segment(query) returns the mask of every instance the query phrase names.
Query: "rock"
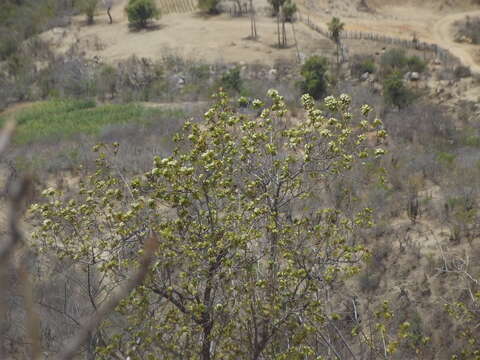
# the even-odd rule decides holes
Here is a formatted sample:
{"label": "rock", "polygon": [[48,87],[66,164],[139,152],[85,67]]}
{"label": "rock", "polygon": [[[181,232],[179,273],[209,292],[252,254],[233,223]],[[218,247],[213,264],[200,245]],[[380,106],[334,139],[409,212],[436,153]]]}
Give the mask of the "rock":
{"label": "rock", "polygon": [[441,65],[442,63],[437,57],[434,61],[434,65]]}
{"label": "rock", "polygon": [[101,64],[103,63],[103,59],[98,55],[94,55],[92,59],[95,64]]}
{"label": "rock", "polygon": [[176,74],[172,76],[173,83],[174,82],[178,87],[183,87],[185,84],[185,78],[180,75]]}
{"label": "rock", "polygon": [[406,72],[408,73],[405,73],[403,79],[406,81],[410,81],[411,79],[411,77],[412,73],[410,72]]}
{"label": "rock", "polygon": [[362,74],[360,78],[361,81],[367,81],[369,79],[370,73],[368,72],[366,72]]}
{"label": "rock", "polygon": [[412,72],[410,76],[410,81],[416,81],[420,80],[420,74],[417,72]]}
{"label": "rock", "polygon": [[272,69],[269,70],[267,74],[267,77],[269,81],[273,81],[277,79],[278,70],[277,72],[277,70],[272,68]]}

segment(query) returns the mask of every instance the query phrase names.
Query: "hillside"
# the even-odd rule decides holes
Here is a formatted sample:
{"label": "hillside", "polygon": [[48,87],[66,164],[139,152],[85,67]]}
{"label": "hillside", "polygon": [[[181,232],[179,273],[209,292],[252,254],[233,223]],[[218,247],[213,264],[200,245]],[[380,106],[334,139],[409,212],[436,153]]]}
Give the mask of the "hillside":
{"label": "hillside", "polygon": [[[480,3],[468,0],[300,0],[284,2],[277,18],[272,0],[222,0],[208,11],[214,0],[75,0],[6,0],[0,3],[0,294],[0,359],[173,360],[479,360],[480,350],[480,47],[473,33],[480,22]],[[162,15],[142,23],[131,24],[124,9],[128,3],[157,5]],[[251,38],[252,12],[238,12],[239,4],[245,8],[254,4],[257,38]],[[92,24],[87,24],[86,7],[93,5]],[[110,3],[111,23],[104,6]]]}

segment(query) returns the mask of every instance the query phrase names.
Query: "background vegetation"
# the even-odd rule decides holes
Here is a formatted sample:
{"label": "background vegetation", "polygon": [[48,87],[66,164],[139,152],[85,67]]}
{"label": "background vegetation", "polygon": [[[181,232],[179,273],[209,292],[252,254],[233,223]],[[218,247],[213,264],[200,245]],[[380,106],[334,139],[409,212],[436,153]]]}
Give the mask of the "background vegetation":
{"label": "background vegetation", "polygon": [[[35,34],[68,21],[80,9],[69,1],[5,1],[0,3],[0,70],[0,106],[8,109],[0,118],[2,127],[15,118],[18,125],[9,151],[2,153],[0,229],[2,240],[12,239],[11,223],[3,213],[21,214],[26,206],[15,197],[24,178],[33,184],[25,202],[38,204],[22,218],[30,247],[19,260],[26,271],[6,261],[0,263],[2,269],[0,303],[0,357],[29,355],[34,351],[36,335],[27,333],[34,308],[40,320],[37,343],[50,357],[62,353],[66,339],[75,337],[84,318],[95,318],[106,301],[130,279],[130,270],[144,261],[145,243],[155,233],[161,250],[151,253],[146,280],[91,330],[80,352],[89,359],[121,357],[312,359],[317,358],[374,359],[479,359],[479,246],[480,174],[478,105],[464,98],[451,107],[446,92],[472,78],[468,67],[451,68],[425,60],[429,58],[415,49],[407,51],[389,46],[375,54],[340,57],[343,40],[332,41],[338,56],[305,56],[301,63],[282,59],[271,65],[200,62],[165,50],[160,59],[131,58],[112,64],[86,57],[75,45],[64,54],[55,53]],[[443,84],[433,92],[423,86],[429,83]],[[212,102],[211,95],[221,87],[225,90]],[[25,272],[32,277],[32,285],[26,287]],[[315,98],[302,97],[305,91]]]}

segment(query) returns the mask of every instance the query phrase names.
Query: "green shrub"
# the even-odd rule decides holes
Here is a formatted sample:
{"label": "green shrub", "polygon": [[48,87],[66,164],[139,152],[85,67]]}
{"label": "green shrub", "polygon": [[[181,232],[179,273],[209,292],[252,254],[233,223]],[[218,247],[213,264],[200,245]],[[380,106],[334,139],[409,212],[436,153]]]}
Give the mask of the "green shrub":
{"label": "green shrub", "polygon": [[396,71],[402,74],[406,73],[407,71],[423,73],[426,70],[427,66],[426,62],[416,55],[410,56],[407,55],[405,50],[403,49],[394,48],[387,51],[383,54],[380,61],[382,69],[382,73],[386,76]]}
{"label": "green shrub", "polygon": [[471,135],[466,135],[466,136],[463,140],[464,145],[472,147],[480,147],[480,136],[479,136],[475,134],[469,134]]}
{"label": "green shrub", "polygon": [[328,61],[325,57],[317,56],[316,55],[309,58],[301,68],[301,74],[303,78],[299,85],[300,85],[302,92],[309,94],[316,99],[322,98],[326,93],[328,85],[328,79],[327,75],[328,67]]}
{"label": "green shrub", "polygon": [[130,24],[134,27],[139,28],[143,28],[147,27],[149,20],[153,18],[158,19],[160,15],[160,12],[157,7],[153,0],[129,0],[129,2],[125,9]]}
{"label": "green shrub", "polygon": [[218,13],[218,5],[220,1],[221,0],[198,0],[198,4],[199,8],[206,12],[210,14],[214,14]]}
{"label": "green shrub", "polygon": [[282,5],[284,4],[285,0],[268,0],[268,3],[271,5],[272,9],[272,14],[273,16],[277,16],[279,12]]}
{"label": "green shrub", "polygon": [[229,70],[223,74],[220,80],[221,86],[222,87],[228,90],[230,90],[235,91],[240,93],[243,87],[243,81],[241,78],[240,70],[239,66]]}
{"label": "green shrub", "polygon": [[81,0],[78,5],[79,10],[85,14],[86,16],[87,24],[90,24],[89,25],[94,23],[94,17],[96,9],[98,4],[98,0]]}
{"label": "green shrub", "polygon": [[438,162],[447,167],[449,167],[453,166],[456,158],[456,155],[448,152],[439,152],[436,157]]}
{"label": "green shrub", "polygon": [[293,22],[294,20],[295,13],[297,12],[297,8],[296,3],[291,0],[287,0],[284,4],[282,8],[283,17],[286,22]]}
{"label": "green shrub", "polygon": [[384,92],[384,96],[386,103],[392,105],[402,108],[406,106],[412,102],[414,95],[405,85],[403,81],[401,73],[397,72],[393,72],[393,73],[386,77],[383,87]]}
{"label": "green shrub", "polygon": [[406,67],[407,63],[407,58],[406,53],[404,49],[393,48],[385,52],[382,56],[380,61],[383,70],[387,72],[400,71]]}
{"label": "green shrub", "polygon": [[360,77],[363,73],[368,73],[372,74],[376,72],[376,65],[373,56],[355,55],[352,60],[351,69],[351,73],[353,76]]}
{"label": "green shrub", "polygon": [[414,56],[408,57],[407,60],[407,64],[406,64],[409,71],[421,73],[425,71],[427,67],[427,65],[425,61],[424,61],[419,57],[415,55]]}

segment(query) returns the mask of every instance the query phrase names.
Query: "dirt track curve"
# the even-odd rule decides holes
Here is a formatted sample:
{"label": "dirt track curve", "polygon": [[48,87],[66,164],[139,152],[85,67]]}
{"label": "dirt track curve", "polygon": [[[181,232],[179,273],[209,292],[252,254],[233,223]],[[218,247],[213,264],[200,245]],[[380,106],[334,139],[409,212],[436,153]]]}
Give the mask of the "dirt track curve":
{"label": "dirt track curve", "polygon": [[458,43],[454,41],[452,29],[454,22],[464,19],[467,15],[472,17],[476,16],[480,16],[480,11],[468,11],[470,12],[455,13],[441,18],[433,25],[432,34],[434,41],[439,45],[449,50],[454,55],[458,57],[463,64],[470,67],[473,73],[480,73],[480,64],[475,59],[474,51],[480,51],[480,46],[462,43]]}
{"label": "dirt track curve", "polygon": [[[436,44],[445,49],[447,49],[465,65],[470,67],[471,71],[480,74],[480,46],[463,43],[454,42],[454,33],[452,27],[456,21],[463,20],[466,16],[475,17],[480,17],[480,10],[458,12],[446,15],[440,15],[436,16],[431,12],[424,8],[418,8],[418,13],[409,16],[404,12],[408,10],[414,11],[416,9],[406,6],[401,17],[392,16],[393,12],[388,7],[379,12],[379,17],[372,19],[368,19],[361,16],[357,16],[349,17],[346,25],[346,29],[352,31],[370,32],[400,38],[410,39],[412,33],[416,33],[422,41]],[[326,22],[331,18],[318,10],[320,9],[312,10],[310,0],[298,0],[297,4],[301,13],[309,18],[319,26],[326,28]]]}

